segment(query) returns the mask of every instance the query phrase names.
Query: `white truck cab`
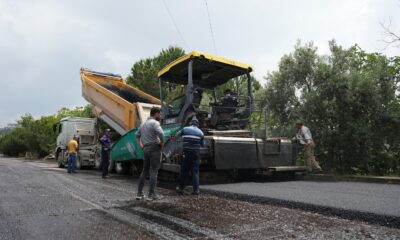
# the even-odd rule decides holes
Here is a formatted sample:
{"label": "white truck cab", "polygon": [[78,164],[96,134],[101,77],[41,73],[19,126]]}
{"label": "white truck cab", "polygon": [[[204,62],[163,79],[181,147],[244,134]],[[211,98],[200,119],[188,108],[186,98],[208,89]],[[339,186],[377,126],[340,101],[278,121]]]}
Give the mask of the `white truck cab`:
{"label": "white truck cab", "polygon": [[99,162],[100,157],[100,153],[99,148],[97,145],[98,140],[97,125],[97,119],[92,118],[68,117],[61,119],[59,123],[53,126],[53,129],[57,135],[58,134],[56,142],[55,156],[57,160],[58,166],[61,168],[67,165],[67,146],[69,142],[74,136],[78,136],[79,150],[76,165],[79,170],[82,167],[95,167],[95,161]]}

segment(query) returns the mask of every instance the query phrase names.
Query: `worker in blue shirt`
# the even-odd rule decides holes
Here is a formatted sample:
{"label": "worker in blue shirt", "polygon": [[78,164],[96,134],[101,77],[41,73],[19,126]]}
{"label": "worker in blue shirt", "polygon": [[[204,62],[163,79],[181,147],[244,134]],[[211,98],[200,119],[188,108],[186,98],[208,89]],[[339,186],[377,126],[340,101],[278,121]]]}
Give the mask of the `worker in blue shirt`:
{"label": "worker in blue shirt", "polygon": [[193,195],[199,195],[199,172],[200,152],[200,148],[203,144],[204,138],[204,134],[199,128],[199,122],[194,116],[190,123],[190,126],[184,128],[176,134],[176,138],[182,136],[183,146],[183,158],[181,162],[180,184],[176,189],[178,193],[183,194],[184,190],[189,173],[190,169],[192,175]]}

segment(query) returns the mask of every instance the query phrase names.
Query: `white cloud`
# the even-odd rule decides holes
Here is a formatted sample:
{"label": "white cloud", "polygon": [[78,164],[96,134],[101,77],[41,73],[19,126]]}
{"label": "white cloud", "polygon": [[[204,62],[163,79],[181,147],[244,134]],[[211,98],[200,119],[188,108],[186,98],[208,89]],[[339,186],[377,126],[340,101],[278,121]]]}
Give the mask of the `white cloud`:
{"label": "white cloud", "polygon": [[[37,117],[44,114],[52,114],[63,106],[71,107],[86,104],[85,100],[81,97],[81,83],[79,77],[79,68],[85,67],[101,71],[118,73],[126,76],[130,71],[131,65],[140,58],[156,55],[161,49],[173,45],[184,46],[167,12],[162,0],[145,1],[71,0],[67,1],[33,0],[0,0],[0,90],[0,126],[13,121],[21,115],[28,112]],[[313,41],[321,53],[328,53],[328,41],[335,38],[338,43],[347,47],[357,43],[367,51],[381,51],[384,45],[379,41],[382,37],[379,20],[391,18],[400,27],[399,3],[395,0],[358,0],[350,1],[340,0],[266,1],[260,0],[238,1],[219,0],[208,1],[218,54],[227,57],[251,64],[255,69],[255,76],[260,79],[269,71],[276,69],[279,60],[284,54],[292,51],[295,44],[299,38],[304,42]],[[185,51],[197,50],[214,53],[205,5],[203,0],[165,0],[188,46]],[[390,56],[400,55],[400,49],[388,48],[382,52]]]}

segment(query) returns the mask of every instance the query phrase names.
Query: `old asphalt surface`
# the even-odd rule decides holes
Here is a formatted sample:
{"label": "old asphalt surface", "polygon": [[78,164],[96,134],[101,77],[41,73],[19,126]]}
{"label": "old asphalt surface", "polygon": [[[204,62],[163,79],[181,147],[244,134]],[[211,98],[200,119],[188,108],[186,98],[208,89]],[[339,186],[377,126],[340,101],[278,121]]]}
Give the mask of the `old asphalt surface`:
{"label": "old asphalt surface", "polygon": [[[398,226],[382,224],[355,218],[345,218],[299,207],[279,204],[273,201],[253,201],[252,199],[272,199],[281,198],[284,203],[291,198],[316,205],[341,204],[344,210],[362,212],[369,203],[372,207],[368,210],[379,216],[388,215],[394,217],[399,214],[399,205],[393,205],[393,198],[399,197],[399,185],[364,185],[336,183],[336,187],[327,183],[303,182],[282,182],[244,183],[223,185],[204,186],[204,194],[199,196],[177,195],[173,190],[158,188],[164,199],[153,202],[134,200],[137,178],[126,176],[113,175],[108,179],[101,179],[99,172],[91,170],[82,170],[75,174],[67,174],[65,170],[57,168],[54,162],[6,158],[0,157],[0,239],[400,239],[400,230]],[[352,196],[361,203],[358,205],[352,200]],[[231,192],[230,196],[223,196],[223,192]],[[362,202],[363,196],[368,200]],[[233,198],[235,191],[237,199]],[[272,194],[264,196],[268,192]]]}

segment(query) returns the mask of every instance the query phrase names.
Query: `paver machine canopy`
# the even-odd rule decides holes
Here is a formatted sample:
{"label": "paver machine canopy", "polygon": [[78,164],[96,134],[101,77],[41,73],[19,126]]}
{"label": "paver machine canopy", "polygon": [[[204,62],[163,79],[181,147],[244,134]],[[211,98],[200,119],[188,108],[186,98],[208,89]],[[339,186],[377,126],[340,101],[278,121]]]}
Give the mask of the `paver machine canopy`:
{"label": "paver machine canopy", "polygon": [[[174,61],[168,65],[158,73],[160,88],[160,98],[163,103],[162,107],[163,111],[163,125],[178,124],[185,125],[195,114],[200,121],[203,129],[221,129],[225,130],[236,129],[242,129],[246,127],[251,111],[252,105],[252,84],[250,74],[252,66],[228,59],[208,54],[197,52],[192,52]],[[218,99],[216,95],[216,88],[227,83],[231,79],[236,78],[242,76],[247,77],[247,94],[245,104],[245,110],[239,113],[237,97],[231,92],[227,93],[223,99]],[[165,84],[184,85],[184,94],[174,99],[167,104],[165,95],[169,88]],[[212,93],[213,102],[209,102],[210,111],[206,111],[199,106],[205,90]]]}

